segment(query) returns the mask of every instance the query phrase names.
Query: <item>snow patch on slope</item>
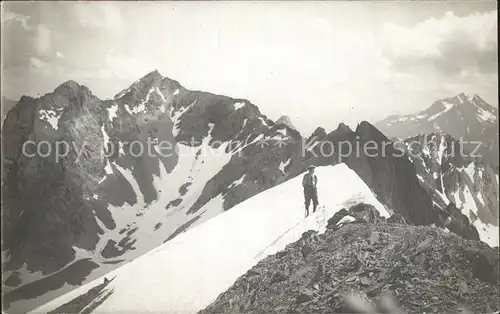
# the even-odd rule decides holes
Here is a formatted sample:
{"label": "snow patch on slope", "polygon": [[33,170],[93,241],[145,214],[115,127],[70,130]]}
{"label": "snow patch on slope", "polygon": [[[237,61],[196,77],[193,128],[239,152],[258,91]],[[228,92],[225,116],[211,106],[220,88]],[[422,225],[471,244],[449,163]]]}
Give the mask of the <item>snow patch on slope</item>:
{"label": "snow patch on slope", "polygon": [[408,120],[413,121],[425,118],[427,117],[427,114],[421,114],[419,115],[411,115],[397,116],[389,122],[386,124],[389,125],[389,126],[395,123],[403,122],[408,121]]}
{"label": "snow patch on slope", "polygon": [[464,170],[471,180],[473,182],[474,182],[475,166],[473,162],[471,162]]}
{"label": "snow patch on slope", "polygon": [[106,174],[113,174],[113,172],[112,168],[108,159],[106,159],[106,163],[105,170]]}
{"label": "snow patch on slope", "polygon": [[478,116],[478,119],[484,122],[490,122],[495,123],[497,119],[497,117],[492,113],[481,108],[477,107],[478,111],[477,118]]}
{"label": "snow patch on slope", "polygon": [[354,217],[347,215],[348,216],[344,216],[337,224],[337,225],[341,225],[346,223],[355,221],[356,219]]}
{"label": "snow patch on slope", "polygon": [[114,105],[109,108],[107,108],[109,121],[111,121],[111,123],[116,116],[117,118],[117,115],[118,105]]}
{"label": "snow patch on slope", "polygon": [[[318,191],[324,205],[315,213],[304,219],[302,205],[301,177],[297,177],[254,196],[212,219],[180,235],[149,253],[107,274],[106,278],[115,278],[104,290],[113,292],[95,311],[100,312],[175,312],[179,313],[196,312],[204,308],[231,285],[240,276],[265,257],[283,249],[286,245],[299,239],[304,231],[313,229],[321,232],[325,230],[328,218],[342,208],[362,202],[373,204],[380,212],[382,216],[389,216],[383,205],[379,203],[368,187],[356,174],[344,164],[334,166],[318,167],[316,172],[323,182]],[[35,310],[35,312],[46,312],[84,293],[89,289],[103,282],[102,277]]]}
{"label": "snow patch on slope", "polygon": [[[130,92],[131,89],[129,88],[127,89],[125,89],[123,90],[114,97],[114,99],[117,99],[122,97],[129,92]],[[140,80],[137,80],[133,83],[135,84]]]}
{"label": "snow patch on slope", "polygon": [[163,101],[164,102],[166,102],[166,99],[162,92],[160,91],[158,87],[155,87],[155,89],[157,93],[161,98]]}
{"label": "snow patch on slope", "polygon": [[438,159],[437,161],[440,166],[442,165],[443,157],[445,151],[447,147],[446,142],[445,136],[441,136],[441,140],[438,153]]}
{"label": "snow patch on slope", "polygon": [[234,104],[234,109],[237,110],[238,110],[244,107],[245,105],[245,103],[241,102],[237,102],[235,103]]}
{"label": "snow patch on slope", "polygon": [[434,120],[441,115],[447,112],[453,108],[454,106],[455,105],[446,101],[442,101],[441,103],[445,106],[444,110],[439,112],[440,113],[435,114],[427,119],[430,121]]}
{"label": "snow patch on slope", "polygon": [[194,100],[189,106],[185,107],[181,107],[179,110],[175,111],[173,109],[175,108],[171,107],[170,116],[172,120],[173,126],[174,126],[172,132],[175,138],[179,133],[180,131],[179,125],[180,119],[185,112],[189,110],[196,104],[197,100]]}
{"label": "snow patch on slope", "polygon": [[287,130],[285,129],[279,129],[276,131],[284,136],[287,136]]}
{"label": "snow patch on slope", "polygon": [[291,161],[291,158],[290,158],[285,162],[281,162],[279,166],[279,170],[280,169],[282,173],[285,173],[284,169],[288,166]]}
{"label": "snow patch on slope", "polygon": [[128,113],[132,115],[133,114],[137,114],[143,112],[145,109],[145,104],[148,102],[151,95],[154,91],[157,91],[160,96],[163,96],[156,86],[156,90],[155,88],[151,88],[146,96],[145,100],[140,103],[140,104],[136,106],[132,109],[127,105],[124,106]]}
{"label": "snow patch on slope", "polygon": [[[160,163],[160,176],[153,176],[153,184],[158,192],[159,198],[155,203],[151,204],[151,209],[146,214],[146,220],[155,222],[142,229],[151,230],[158,221],[162,221],[162,227],[173,231],[188,221],[196,217],[196,214],[201,217],[190,226],[192,227],[218,214],[223,211],[222,202],[215,198],[210,201],[211,206],[209,211],[204,207],[205,210],[201,209],[195,214],[187,214],[187,212],[201,195],[206,183],[220,171],[231,160],[231,154],[226,153],[227,142],[216,148],[211,147],[209,144],[212,139],[211,132],[213,128],[213,124],[209,124],[210,128],[208,134],[203,140],[200,146],[196,147],[192,147],[178,143],[176,149],[180,157],[176,166],[171,173],[167,173],[162,163]],[[165,215],[165,207],[170,201],[180,199],[181,203],[168,209],[167,215]],[[186,185],[186,183],[190,183],[185,194],[181,196],[179,192],[180,188]],[[170,188],[166,191],[162,191],[166,187]],[[202,153],[197,157],[198,152]]]}
{"label": "snow patch on slope", "polygon": [[104,151],[106,151],[108,147],[109,139],[109,137],[106,131],[105,132],[104,123],[101,128],[101,130],[103,137],[103,147]]}
{"label": "snow patch on slope", "polygon": [[62,114],[62,108],[60,108],[56,110],[48,109],[43,109],[39,110],[39,118],[44,121],[50,124],[51,126],[54,130],[58,130],[59,126],[58,127],[59,120]]}
{"label": "snow patch on slope", "polygon": [[229,189],[230,188],[240,185],[244,180],[246,176],[246,174],[242,175],[239,179],[234,181],[234,182],[229,185]]}
{"label": "snow patch on slope", "polygon": [[[499,242],[498,227],[483,222],[479,219],[476,219],[473,223],[477,230],[482,241],[493,247],[498,246]],[[472,194],[470,191],[469,187],[466,186],[463,193],[465,198],[464,205],[461,212],[469,218],[471,211],[478,218],[478,209],[475,202]]]}

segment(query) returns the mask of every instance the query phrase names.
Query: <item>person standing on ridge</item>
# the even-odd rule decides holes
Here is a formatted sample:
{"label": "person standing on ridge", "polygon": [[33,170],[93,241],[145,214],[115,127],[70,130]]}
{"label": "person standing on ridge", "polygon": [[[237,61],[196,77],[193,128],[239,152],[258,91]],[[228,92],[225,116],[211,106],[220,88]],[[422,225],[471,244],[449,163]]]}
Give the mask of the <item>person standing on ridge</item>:
{"label": "person standing on ridge", "polygon": [[309,207],[311,200],[313,203],[313,213],[315,212],[318,204],[317,189],[317,178],[314,172],[314,166],[308,167],[308,172],[304,176],[302,181],[302,185],[304,190],[306,217],[309,215]]}

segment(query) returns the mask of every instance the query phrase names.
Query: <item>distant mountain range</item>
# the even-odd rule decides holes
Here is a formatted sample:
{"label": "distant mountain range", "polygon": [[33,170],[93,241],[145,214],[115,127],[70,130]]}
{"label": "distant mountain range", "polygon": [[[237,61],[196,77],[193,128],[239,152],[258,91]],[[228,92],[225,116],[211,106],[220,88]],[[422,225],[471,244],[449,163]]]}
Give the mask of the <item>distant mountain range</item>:
{"label": "distant mountain range", "polygon": [[460,141],[469,152],[475,151],[477,145],[469,142],[476,142],[480,143],[480,149],[474,154],[479,154],[489,163],[498,167],[498,109],[488,104],[478,95],[470,96],[463,93],[456,96],[442,99],[435,102],[428,108],[415,114],[400,116],[392,115],[374,125],[390,138],[395,137],[403,139],[421,134],[442,133],[447,134]]}
{"label": "distant mountain range", "polygon": [[[4,168],[2,194],[4,300],[8,308],[17,311],[28,311],[84,283],[88,282],[197,228],[230,212],[233,207],[299,176],[311,165],[327,168],[343,162],[368,189],[382,211],[399,214],[412,224],[445,226],[438,218],[453,200],[457,211],[471,221],[480,239],[491,244],[496,242],[489,232],[498,228],[498,206],[491,205],[498,192],[498,178],[487,161],[438,158],[444,144],[432,149],[417,135],[428,122],[441,128],[442,132],[431,129],[424,132],[436,143],[447,142],[446,147],[451,147],[452,137],[440,135],[448,126],[444,118],[464,115],[471,139],[480,132],[488,143],[494,143],[491,133],[497,120],[479,97],[468,98],[464,95],[437,102],[420,117],[412,116],[414,123],[404,124],[401,117],[391,117],[378,124],[381,128],[397,126],[390,134],[404,139],[416,136],[424,154],[414,158],[410,153],[416,147],[402,141],[401,152],[378,127],[362,120],[354,130],[343,124],[328,134],[322,127],[303,137],[285,116],[273,122],[248,100],[185,89],[179,82],[152,71],[109,100],[100,100],[86,87],[72,81],[64,82],[52,92],[39,98],[24,97],[8,112],[2,130]],[[363,151],[346,154],[339,147],[357,147],[373,143],[384,151],[374,156]],[[287,210],[304,213],[300,186],[294,196],[299,200],[287,205]],[[332,203],[328,213],[333,215],[338,208]],[[278,198],[289,198],[284,189]],[[451,129],[459,133],[457,121]],[[282,226],[291,228],[290,219]],[[323,204],[325,191],[318,201]],[[261,228],[273,228],[271,223]],[[465,115],[474,113],[473,119]]]}
{"label": "distant mountain range", "polygon": [[13,100],[9,99],[4,96],[2,96],[1,99],[1,123],[3,126],[3,121],[4,121],[7,114],[10,110],[11,108],[15,106],[17,102]]}

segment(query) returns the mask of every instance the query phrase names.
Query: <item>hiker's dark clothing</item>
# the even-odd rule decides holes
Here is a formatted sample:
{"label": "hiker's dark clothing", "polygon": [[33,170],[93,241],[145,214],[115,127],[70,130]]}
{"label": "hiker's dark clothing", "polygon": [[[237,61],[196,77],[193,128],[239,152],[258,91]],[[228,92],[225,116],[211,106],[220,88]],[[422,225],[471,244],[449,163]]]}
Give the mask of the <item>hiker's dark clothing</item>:
{"label": "hiker's dark clothing", "polygon": [[305,205],[307,209],[312,201],[314,208],[318,205],[317,189],[314,187],[304,187]]}
{"label": "hiker's dark clothing", "polygon": [[302,184],[304,187],[307,186],[311,186],[315,188],[316,188],[317,184],[317,178],[315,174],[307,173],[306,173],[303,178]]}
{"label": "hiker's dark clothing", "polygon": [[306,173],[303,178],[302,185],[303,185],[305,202],[306,214],[307,216],[309,212],[309,206],[312,200],[313,206],[313,212],[315,212],[318,204],[317,187],[317,178],[315,174]]}

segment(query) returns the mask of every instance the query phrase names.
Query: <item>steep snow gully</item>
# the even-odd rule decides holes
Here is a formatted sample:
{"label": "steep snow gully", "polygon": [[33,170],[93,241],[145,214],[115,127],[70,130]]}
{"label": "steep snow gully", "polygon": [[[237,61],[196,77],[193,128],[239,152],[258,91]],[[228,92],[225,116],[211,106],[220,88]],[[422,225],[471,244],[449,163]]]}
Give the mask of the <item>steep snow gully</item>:
{"label": "steep snow gully", "polygon": [[[341,209],[361,202],[371,204],[386,218],[390,214],[356,173],[343,163],[333,166],[318,167],[316,171],[318,178],[318,190],[320,206],[317,212],[304,219],[303,197],[300,176],[260,193],[212,219],[186,232],[131,262],[107,274],[106,277],[111,280],[101,293],[86,306],[100,312],[149,312],[194,313],[206,307],[221,293],[230,287],[238,277],[242,275],[262,259],[283,249],[289,244],[299,239],[304,231],[310,230],[325,231],[328,218]],[[101,277],[36,309],[31,313],[37,313],[51,311],[85,293],[91,289],[103,283],[105,277]]]}

